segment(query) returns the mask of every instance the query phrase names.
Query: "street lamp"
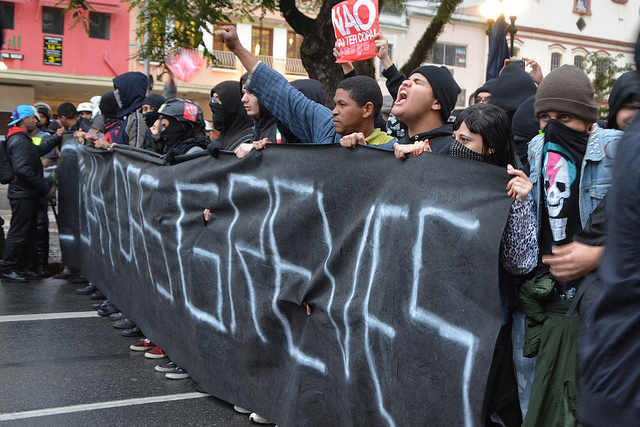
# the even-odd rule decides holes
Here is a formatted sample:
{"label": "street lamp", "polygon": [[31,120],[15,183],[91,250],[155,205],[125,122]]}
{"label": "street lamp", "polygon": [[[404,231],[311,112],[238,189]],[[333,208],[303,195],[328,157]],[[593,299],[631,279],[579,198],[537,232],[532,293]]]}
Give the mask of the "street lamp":
{"label": "street lamp", "polygon": [[518,31],[515,23],[517,14],[522,4],[522,2],[518,0],[486,0],[480,7],[480,12],[487,20],[487,27],[486,34],[490,37],[495,20],[501,16],[505,17],[509,16],[510,23],[507,26],[506,30],[510,37],[510,55],[515,57],[514,41],[515,35]]}

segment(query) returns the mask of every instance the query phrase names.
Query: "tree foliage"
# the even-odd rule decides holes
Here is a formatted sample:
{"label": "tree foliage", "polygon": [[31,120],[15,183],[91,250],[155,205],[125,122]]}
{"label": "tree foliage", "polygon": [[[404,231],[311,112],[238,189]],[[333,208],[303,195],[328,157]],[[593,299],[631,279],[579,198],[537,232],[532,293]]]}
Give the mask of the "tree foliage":
{"label": "tree foliage", "polygon": [[621,73],[632,70],[633,66],[629,64],[622,66],[618,66],[619,60],[625,56],[621,53],[614,57],[600,54],[594,52],[586,55],[583,65],[583,69],[590,77],[595,93],[595,98],[598,105],[598,115],[600,119],[606,120],[608,112],[608,107],[605,101],[608,97],[615,82]]}
{"label": "tree foliage", "polygon": [[[222,22],[232,22],[240,17],[253,21],[253,16],[269,11],[279,10],[286,21],[296,32],[304,37],[301,47],[301,60],[310,77],[322,82],[328,94],[333,94],[338,83],[343,79],[341,67],[336,64],[332,53],[335,37],[331,20],[331,9],[342,0],[266,0],[130,0],[130,11],[139,10],[137,32],[139,44],[135,57],[139,59],[148,59],[162,64],[167,56],[181,48],[198,49],[208,61],[215,63],[216,59],[211,46],[207,46],[203,35],[208,33],[215,36],[216,24]],[[409,60],[402,69],[406,73],[419,66],[426,59],[431,48],[455,9],[462,0],[443,0],[433,2],[439,5],[436,15],[415,48]],[[90,23],[86,11],[91,10],[90,0],[61,0],[69,2],[66,11],[72,13],[76,23],[81,22],[88,31]],[[374,76],[373,60],[355,64],[359,74]],[[385,0],[389,10],[402,11],[404,7],[404,0]],[[311,7],[317,12],[314,19],[301,11]],[[384,6],[383,0],[379,0],[381,10]],[[330,97],[327,104],[333,104]]]}

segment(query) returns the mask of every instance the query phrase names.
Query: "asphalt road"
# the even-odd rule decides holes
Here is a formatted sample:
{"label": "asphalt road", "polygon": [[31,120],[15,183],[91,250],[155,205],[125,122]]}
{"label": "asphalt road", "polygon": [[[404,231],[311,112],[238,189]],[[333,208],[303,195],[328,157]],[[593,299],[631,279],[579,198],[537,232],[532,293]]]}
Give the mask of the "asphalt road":
{"label": "asphalt road", "polygon": [[[191,379],[171,380],[153,369],[156,364],[165,362],[145,358],[144,353],[131,351],[128,346],[137,342],[139,338],[124,338],[109,319],[98,316],[91,306],[94,302],[87,296],[75,295],[75,289],[85,285],[75,285],[66,280],[49,278],[24,284],[0,283],[0,420],[0,426],[201,426],[254,426],[247,416],[236,413],[230,404],[196,391],[196,385]],[[6,186],[0,186],[0,214],[5,220],[5,233],[9,226],[10,210],[6,197]],[[50,228],[52,250],[50,262],[60,261],[55,221],[52,217]]]}

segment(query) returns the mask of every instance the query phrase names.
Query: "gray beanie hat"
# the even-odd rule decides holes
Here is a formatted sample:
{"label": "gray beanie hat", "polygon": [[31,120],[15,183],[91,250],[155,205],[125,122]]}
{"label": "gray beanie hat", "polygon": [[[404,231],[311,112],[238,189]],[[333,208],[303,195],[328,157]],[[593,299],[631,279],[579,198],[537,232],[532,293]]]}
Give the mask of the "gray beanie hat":
{"label": "gray beanie hat", "polygon": [[557,112],[568,113],[588,122],[593,123],[597,121],[597,107],[594,97],[594,90],[587,75],[581,69],[568,65],[563,65],[546,76],[538,88],[535,98],[534,108],[536,118],[542,113],[552,111]]}

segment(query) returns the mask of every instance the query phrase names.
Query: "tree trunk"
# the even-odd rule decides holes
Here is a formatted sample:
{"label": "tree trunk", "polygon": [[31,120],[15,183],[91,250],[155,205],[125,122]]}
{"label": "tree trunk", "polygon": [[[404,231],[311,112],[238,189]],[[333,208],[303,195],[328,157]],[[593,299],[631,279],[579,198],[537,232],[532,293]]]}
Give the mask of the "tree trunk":
{"label": "tree trunk", "polygon": [[406,63],[400,69],[404,74],[408,76],[410,72],[421,66],[426,59],[438,37],[444,28],[445,24],[449,21],[450,17],[462,0],[442,0],[435,17],[434,18],[423,34]]}
{"label": "tree trunk", "polygon": [[296,32],[304,37],[301,47],[301,58],[304,66],[308,73],[310,78],[318,80],[323,84],[327,99],[326,105],[331,108],[334,106],[333,97],[337,86],[343,78],[342,70],[339,64],[336,64],[332,51],[335,43],[335,36],[331,19],[331,8],[342,0],[325,0],[316,18],[312,19],[301,13],[295,5],[295,0],[280,0],[279,5],[280,10],[286,20]]}

